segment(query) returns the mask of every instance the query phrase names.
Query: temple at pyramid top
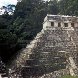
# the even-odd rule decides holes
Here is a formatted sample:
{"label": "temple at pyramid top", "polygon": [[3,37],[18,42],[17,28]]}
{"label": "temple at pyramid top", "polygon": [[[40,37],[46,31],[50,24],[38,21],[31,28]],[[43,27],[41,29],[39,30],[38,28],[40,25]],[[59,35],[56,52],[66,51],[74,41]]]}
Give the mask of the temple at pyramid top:
{"label": "temple at pyramid top", "polygon": [[62,15],[53,15],[47,14],[47,15],[44,19],[43,25],[43,29],[46,30],[48,28],[53,27],[51,28],[55,27],[59,27],[68,28],[77,27],[78,23],[78,17],[74,16],[70,16],[66,15],[68,16]]}

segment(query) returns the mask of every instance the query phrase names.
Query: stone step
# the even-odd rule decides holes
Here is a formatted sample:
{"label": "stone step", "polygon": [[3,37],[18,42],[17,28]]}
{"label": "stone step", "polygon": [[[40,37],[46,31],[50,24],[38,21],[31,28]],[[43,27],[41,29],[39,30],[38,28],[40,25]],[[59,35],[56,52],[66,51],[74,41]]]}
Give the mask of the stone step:
{"label": "stone step", "polygon": [[35,75],[39,74],[39,71],[40,67],[39,66],[35,67],[31,66],[25,66],[21,68],[23,69],[22,70],[21,73],[23,77]]}
{"label": "stone step", "polygon": [[34,66],[28,65],[24,65],[26,66],[22,66],[22,68],[30,68],[28,69],[36,67],[40,67],[40,65],[32,65]]}
{"label": "stone step", "polygon": [[36,59],[36,61],[39,57],[40,59],[40,54],[38,53],[34,53],[36,54],[32,54],[28,55],[30,56],[30,59]]}
{"label": "stone step", "polygon": [[[55,55],[53,56],[47,59],[49,59],[53,60],[51,59],[58,59],[56,60],[62,59],[66,59],[66,58],[59,55],[60,56],[57,55]],[[43,57],[41,58],[38,59],[46,59],[48,58]]]}
{"label": "stone step", "polygon": [[[50,72],[51,70],[51,72],[58,69],[63,68],[67,67],[66,66],[65,63],[60,64],[58,63],[53,64],[55,65],[47,64],[40,65],[28,66],[23,66],[22,68],[22,72],[21,70],[22,74],[23,75],[25,75],[22,77],[26,76],[24,77],[29,76],[32,75],[30,76],[35,75],[40,75],[44,73]],[[59,67],[58,68],[58,66],[59,66]]]}
{"label": "stone step", "polygon": [[38,64],[38,60],[32,59],[27,59],[25,63],[25,65],[33,66],[34,65]]}
{"label": "stone step", "polygon": [[66,62],[61,62],[63,63],[55,63],[47,64],[49,63],[44,64],[40,64],[32,66],[28,65],[29,66],[25,65],[27,66],[22,66],[22,68],[31,69],[35,68],[33,69],[40,68],[43,66],[49,67],[53,67],[59,65],[59,66],[62,65],[66,65]]}
{"label": "stone step", "polygon": [[41,54],[51,54],[51,52],[41,52]]}
{"label": "stone step", "polygon": [[41,64],[51,64],[49,65],[57,63],[62,63],[66,61],[59,61],[55,60],[51,61],[50,59],[50,61],[48,60],[44,61],[46,60],[39,60]]}

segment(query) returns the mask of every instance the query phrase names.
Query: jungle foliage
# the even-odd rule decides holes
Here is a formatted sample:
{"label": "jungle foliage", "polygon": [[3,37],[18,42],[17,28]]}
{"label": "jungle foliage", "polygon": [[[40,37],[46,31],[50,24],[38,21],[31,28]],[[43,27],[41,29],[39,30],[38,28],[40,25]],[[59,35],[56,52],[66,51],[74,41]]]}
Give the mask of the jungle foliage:
{"label": "jungle foliage", "polygon": [[[34,38],[38,32],[40,32],[42,28],[42,25],[44,17],[48,14],[56,14],[71,15],[76,15],[77,17],[78,13],[78,0],[64,0],[56,1],[58,0],[53,0],[49,2],[46,1],[46,2],[42,0],[22,0],[20,3],[19,1],[15,7],[15,10],[13,15],[8,15],[10,14],[6,13],[2,15],[0,15],[0,55],[5,63],[6,62],[10,59],[10,57],[14,54],[19,50],[22,48],[25,48],[28,43],[33,39],[34,39]],[[10,7],[11,9],[11,6]]]}

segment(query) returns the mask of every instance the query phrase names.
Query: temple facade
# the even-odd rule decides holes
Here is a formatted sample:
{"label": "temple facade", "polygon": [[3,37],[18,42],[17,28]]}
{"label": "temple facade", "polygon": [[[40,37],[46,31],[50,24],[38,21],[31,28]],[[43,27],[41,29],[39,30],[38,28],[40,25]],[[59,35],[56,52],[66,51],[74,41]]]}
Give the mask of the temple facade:
{"label": "temple facade", "polygon": [[60,29],[60,27],[70,29],[71,28],[72,30],[72,27],[77,27],[78,25],[78,17],[74,16],[70,16],[60,15],[53,15],[47,14],[48,15],[44,18],[43,27],[44,31],[45,30],[49,28],[59,27]]}

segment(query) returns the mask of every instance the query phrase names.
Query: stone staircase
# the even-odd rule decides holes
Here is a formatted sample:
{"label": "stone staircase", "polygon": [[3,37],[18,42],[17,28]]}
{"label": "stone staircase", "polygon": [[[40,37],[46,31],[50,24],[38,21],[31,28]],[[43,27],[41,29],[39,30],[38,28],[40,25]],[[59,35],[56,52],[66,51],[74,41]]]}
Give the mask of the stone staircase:
{"label": "stone staircase", "polygon": [[[51,72],[57,70],[59,70],[61,68],[62,69],[66,67],[66,58],[64,57],[62,57],[58,54],[56,49],[58,48],[59,50],[59,47],[56,48],[57,44],[56,46],[52,44],[54,41],[55,40],[52,38],[54,38],[58,39],[54,36],[55,37],[51,38],[48,38],[49,33],[50,35],[50,31],[47,32],[46,30],[44,35],[43,33],[43,37],[39,40],[41,41],[37,43],[37,47],[33,50],[32,54],[29,54],[29,59],[26,60],[25,65],[23,68],[24,68],[22,72],[26,72],[24,73],[23,74],[23,78],[25,74],[25,76],[28,75],[39,75],[40,74],[41,75],[45,73]],[[55,34],[54,30],[51,34],[53,33],[55,35]],[[47,35],[47,36],[45,35],[46,33]],[[51,35],[49,36],[51,37]],[[63,60],[60,60],[61,59]]]}
{"label": "stone staircase", "polygon": [[[72,33],[74,33],[73,29],[70,34],[70,30],[65,30],[61,28],[57,27],[55,29],[51,29],[43,30],[39,33],[37,35],[33,41],[32,40],[28,46],[27,44],[27,46],[21,53],[17,55],[17,58],[16,58],[11,66],[11,69],[15,71],[13,72],[18,74],[17,71],[19,72],[20,71],[21,74],[23,78],[30,78],[30,76],[38,76],[48,73],[61,69],[66,69],[67,62],[66,61],[67,57],[72,56],[70,55],[74,56],[75,53],[76,55],[77,49],[77,48],[75,44],[75,42],[73,43],[71,39],[71,36],[75,35],[74,36],[75,36],[77,35]],[[78,41],[74,38],[76,37],[72,37],[73,39],[74,40]],[[20,68],[20,70],[17,70],[18,69]],[[69,55],[69,56],[66,55],[70,54]],[[20,76],[19,78],[21,78]]]}

